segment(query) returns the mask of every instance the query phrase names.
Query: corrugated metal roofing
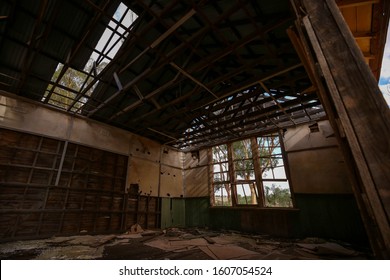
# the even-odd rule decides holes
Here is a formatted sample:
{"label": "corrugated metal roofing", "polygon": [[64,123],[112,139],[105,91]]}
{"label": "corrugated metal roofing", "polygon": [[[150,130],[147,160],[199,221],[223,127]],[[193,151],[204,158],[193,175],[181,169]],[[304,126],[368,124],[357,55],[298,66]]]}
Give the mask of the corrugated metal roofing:
{"label": "corrugated metal roofing", "polygon": [[[130,27],[122,26],[115,31],[115,26],[120,24],[115,13],[121,1],[87,0],[17,1],[3,0],[0,6],[0,44],[0,89],[41,102],[47,103],[145,136],[178,148],[192,149],[215,144],[257,133],[265,133],[278,129],[321,119],[326,115],[286,31],[289,27],[294,25],[295,16],[288,0],[256,1],[154,1],[150,0],[122,1],[139,16]],[[110,21],[114,22],[112,31],[123,37],[120,50],[104,69],[100,66],[95,70],[88,62],[93,51]],[[379,31],[383,30],[383,24],[376,21],[368,22],[385,7],[382,2],[358,8],[355,14],[365,19],[354,32],[366,32],[368,27],[381,39]],[[93,80],[90,88],[79,89],[63,83],[62,75],[67,76],[67,68],[86,79]],[[53,77],[59,63],[64,65],[62,72]],[[381,57],[380,51],[370,62],[375,61],[376,68]],[[343,7],[342,12],[347,15],[355,7]],[[363,51],[368,51],[367,42],[360,41]],[[374,53],[382,45],[376,41]]]}

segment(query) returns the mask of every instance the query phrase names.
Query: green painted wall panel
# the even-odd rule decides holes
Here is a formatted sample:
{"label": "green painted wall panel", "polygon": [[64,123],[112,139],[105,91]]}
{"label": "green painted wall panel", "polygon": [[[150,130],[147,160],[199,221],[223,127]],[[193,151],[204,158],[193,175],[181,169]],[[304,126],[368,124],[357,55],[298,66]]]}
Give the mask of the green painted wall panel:
{"label": "green painted wall panel", "polygon": [[208,197],[180,199],[182,198],[162,198],[162,215],[161,224],[162,228],[171,227],[208,227],[214,229],[226,229],[268,234],[277,236],[294,237],[318,237],[342,240],[353,243],[367,243],[367,239],[358,208],[354,199],[353,195],[325,194],[295,194],[296,206],[298,209],[285,210],[279,209],[253,209],[245,208],[241,209],[233,208],[210,208]]}
{"label": "green painted wall panel", "polygon": [[210,198],[208,197],[200,197],[196,198],[187,198],[185,202],[185,217],[186,227],[208,227],[209,225],[209,214]]}
{"label": "green painted wall panel", "polygon": [[224,229],[237,230],[241,230],[241,221],[240,210],[228,208],[210,208],[210,227],[214,229]]}
{"label": "green painted wall panel", "polygon": [[167,228],[171,226],[172,222],[171,211],[170,207],[171,203],[171,199],[169,198],[161,198],[161,228]]}
{"label": "green painted wall panel", "polygon": [[364,243],[368,242],[363,224],[361,220],[359,211],[353,195],[343,195],[307,194],[295,194],[296,205],[300,210],[296,224],[296,234],[301,237],[311,236],[336,239],[352,242]]}
{"label": "green painted wall panel", "polygon": [[171,210],[172,216],[172,227],[185,227],[185,199],[175,198],[174,198],[170,201],[172,201],[172,212]]}
{"label": "green painted wall panel", "polygon": [[285,210],[279,209],[251,209],[245,208],[241,209],[217,208],[210,208],[209,227],[216,229],[224,229],[239,230],[248,232],[268,234],[276,236],[293,237],[305,238],[306,237],[317,237],[341,240],[353,243],[367,244],[367,239],[364,227],[353,195],[327,194],[295,194],[296,206],[298,209]]}
{"label": "green painted wall panel", "polygon": [[161,203],[161,228],[176,227],[185,227],[185,199],[179,198],[160,198],[162,199]]}

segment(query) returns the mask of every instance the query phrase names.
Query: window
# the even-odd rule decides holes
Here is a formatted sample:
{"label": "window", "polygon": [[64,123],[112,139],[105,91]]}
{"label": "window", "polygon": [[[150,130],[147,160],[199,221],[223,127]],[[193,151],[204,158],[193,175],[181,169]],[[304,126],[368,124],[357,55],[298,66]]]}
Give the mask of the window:
{"label": "window", "polygon": [[231,189],[231,185],[230,180],[228,158],[227,145],[221,145],[212,148],[212,153],[213,161],[212,159],[213,181],[213,196],[212,194],[213,200],[213,205],[218,206],[232,206]]}
{"label": "window", "polygon": [[285,169],[283,152],[279,134],[276,133],[260,137],[255,137],[246,139],[223,145],[212,147],[212,154],[213,158],[212,165],[212,202],[213,206],[229,206],[252,205],[264,207],[292,207],[291,193],[289,184]]}
{"label": "window", "polygon": [[257,187],[255,179],[255,175],[254,162],[252,152],[251,139],[247,139],[239,141],[232,143],[232,158],[234,165],[235,192],[237,197],[236,202],[238,204],[252,204],[256,205],[258,200],[258,196]]}
{"label": "window", "polygon": [[263,186],[264,200],[264,206],[271,207],[292,207],[292,204],[290,188],[286,173],[280,138],[278,134],[269,135],[257,138],[257,143],[259,154],[259,159],[261,170],[261,178]]}

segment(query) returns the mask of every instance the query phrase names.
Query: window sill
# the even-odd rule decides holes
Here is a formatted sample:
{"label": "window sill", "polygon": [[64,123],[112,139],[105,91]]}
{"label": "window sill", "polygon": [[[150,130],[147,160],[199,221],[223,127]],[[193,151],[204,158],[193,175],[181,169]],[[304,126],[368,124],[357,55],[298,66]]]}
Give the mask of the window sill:
{"label": "window sill", "polygon": [[291,211],[293,212],[301,210],[298,208],[293,207],[289,208],[285,207],[265,207],[251,206],[243,205],[241,206],[210,206],[209,208],[210,210],[215,209],[237,210],[248,210],[267,211]]}

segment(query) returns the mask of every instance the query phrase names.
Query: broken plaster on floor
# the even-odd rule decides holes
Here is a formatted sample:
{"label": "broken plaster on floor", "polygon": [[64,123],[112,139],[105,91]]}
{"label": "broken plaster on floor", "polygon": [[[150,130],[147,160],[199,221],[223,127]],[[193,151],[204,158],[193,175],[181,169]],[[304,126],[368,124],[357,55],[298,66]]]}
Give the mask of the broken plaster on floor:
{"label": "broken plaster on floor", "polygon": [[197,229],[169,229],[165,230],[147,231],[134,233],[130,232],[119,235],[85,235],[66,237],[55,237],[47,239],[10,242],[0,244],[0,259],[34,259],[45,260],[60,259],[172,259],[299,259],[366,259],[370,257],[368,253],[360,252],[347,245],[316,238],[309,238],[302,240],[278,239],[260,235],[250,235],[241,233],[225,231],[213,231]]}

